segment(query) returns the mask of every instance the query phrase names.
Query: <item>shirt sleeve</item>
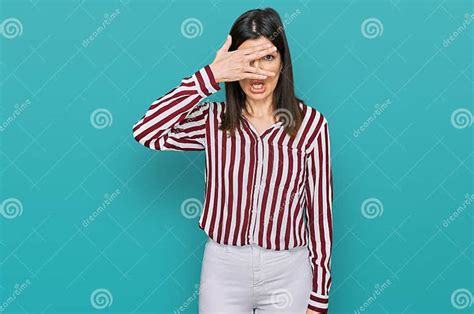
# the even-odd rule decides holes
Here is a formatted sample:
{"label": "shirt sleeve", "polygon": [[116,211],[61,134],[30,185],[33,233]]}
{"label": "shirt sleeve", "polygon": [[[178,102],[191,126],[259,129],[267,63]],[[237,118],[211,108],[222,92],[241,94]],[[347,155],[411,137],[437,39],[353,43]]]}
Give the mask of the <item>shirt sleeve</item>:
{"label": "shirt sleeve", "polygon": [[140,120],[133,125],[133,135],[136,141],[149,148],[155,150],[184,150],[188,151],[205,149],[205,140],[206,122],[210,106],[210,102],[200,102],[206,97],[220,90],[220,86],[216,81],[209,65],[206,65],[190,76],[183,78],[180,84],[153,102]]}
{"label": "shirt sleeve", "polygon": [[308,309],[326,314],[328,310],[329,293],[331,285],[331,261],[332,239],[332,203],[333,199],[332,184],[332,170],[330,156],[330,141],[327,121],[324,119],[312,149],[310,151],[306,163],[306,170],[308,174],[305,186],[307,205],[306,215],[307,221],[306,225],[309,237],[308,247],[312,270],[312,289],[308,303]]}

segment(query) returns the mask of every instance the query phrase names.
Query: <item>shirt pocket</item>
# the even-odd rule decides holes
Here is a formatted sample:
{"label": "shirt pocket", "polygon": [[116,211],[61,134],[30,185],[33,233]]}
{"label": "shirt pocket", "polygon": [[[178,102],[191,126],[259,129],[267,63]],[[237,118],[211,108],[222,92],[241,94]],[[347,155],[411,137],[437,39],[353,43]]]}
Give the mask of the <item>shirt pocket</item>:
{"label": "shirt pocket", "polygon": [[[279,182],[286,182],[289,180],[293,181],[294,180],[299,181],[302,177],[304,169],[305,153],[303,149],[285,144],[273,143],[275,144],[270,145],[270,149],[269,158],[273,159],[272,171],[274,172],[270,181],[273,184],[279,189],[286,189],[286,184],[277,184],[277,173],[281,172],[281,174]],[[296,182],[292,185],[297,186]]]}

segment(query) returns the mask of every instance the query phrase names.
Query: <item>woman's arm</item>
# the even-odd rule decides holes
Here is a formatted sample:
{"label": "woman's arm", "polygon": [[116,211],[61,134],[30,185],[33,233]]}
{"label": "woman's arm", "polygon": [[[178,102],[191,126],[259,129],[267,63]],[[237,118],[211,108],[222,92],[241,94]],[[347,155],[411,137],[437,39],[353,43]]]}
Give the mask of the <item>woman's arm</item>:
{"label": "woman's arm", "polygon": [[152,103],[145,115],[133,127],[133,136],[141,144],[155,150],[203,150],[205,146],[205,125],[209,110],[210,103],[199,103],[202,99],[216,92],[221,88],[217,83],[234,81],[242,79],[264,79],[270,75],[274,77],[275,73],[250,66],[250,61],[260,58],[277,49],[271,44],[267,44],[239,50],[228,51],[231,45],[232,39],[229,35],[223,45],[217,52],[213,63],[205,66],[189,77],[184,78],[179,85]]}
{"label": "woman's arm", "polygon": [[220,90],[220,87],[216,81],[209,65],[206,65],[190,76],[183,78],[179,86],[175,87],[170,91],[153,102],[147,111],[141,119],[133,125],[133,136],[139,143],[153,150],[203,150],[205,147],[204,143],[205,137],[205,126],[210,104],[207,102],[201,103],[202,99]]}
{"label": "woman's arm", "polygon": [[307,204],[306,219],[307,217],[307,229],[309,233],[309,243],[308,245],[313,275],[312,290],[308,304],[308,314],[311,310],[320,313],[327,313],[330,287],[331,287],[331,261],[332,239],[332,202],[333,198],[332,185],[332,171],[330,155],[330,142],[327,120],[323,116],[323,122],[308,157],[306,164],[307,178],[305,187]]}

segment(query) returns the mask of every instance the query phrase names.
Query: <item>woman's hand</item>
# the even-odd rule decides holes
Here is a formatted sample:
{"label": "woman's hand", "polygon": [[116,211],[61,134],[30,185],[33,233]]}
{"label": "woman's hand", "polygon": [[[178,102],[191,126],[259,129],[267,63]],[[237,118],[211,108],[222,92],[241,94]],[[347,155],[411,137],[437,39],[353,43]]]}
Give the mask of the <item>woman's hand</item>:
{"label": "woman's hand", "polygon": [[321,314],[321,312],[317,312],[309,309],[308,308],[306,314]]}
{"label": "woman's hand", "polygon": [[250,62],[256,59],[258,59],[270,53],[274,52],[277,48],[271,43],[259,45],[250,48],[234,50],[229,52],[228,50],[231,45],[232,39],[230,35],[229,35],[221,48],[217,51],[215,59],[210,65],[212,71],[216,82],[236,81],[247,78],[250,79],[265,79],[269,76],[275,76],[274,72],[264,70],[251,66]]}

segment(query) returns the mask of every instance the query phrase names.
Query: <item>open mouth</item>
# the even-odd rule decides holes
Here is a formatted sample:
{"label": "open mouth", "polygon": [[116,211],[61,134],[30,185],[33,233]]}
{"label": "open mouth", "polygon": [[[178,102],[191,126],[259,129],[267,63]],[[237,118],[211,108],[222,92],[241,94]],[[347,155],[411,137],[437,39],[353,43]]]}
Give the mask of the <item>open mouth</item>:
{"label": "open mouth", "polygon": [[265,85],[263,80],[250,80],[250,91],[253,93],[263,93],[265,90]]}

